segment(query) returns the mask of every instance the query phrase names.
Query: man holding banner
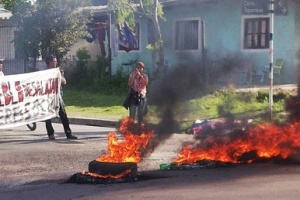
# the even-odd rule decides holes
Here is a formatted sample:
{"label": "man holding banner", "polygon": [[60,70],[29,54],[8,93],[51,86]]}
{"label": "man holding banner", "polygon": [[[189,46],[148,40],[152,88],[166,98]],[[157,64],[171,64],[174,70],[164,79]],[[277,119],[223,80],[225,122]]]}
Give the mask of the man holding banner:
{"label": "man holding banner", "polygon": [[29,124],[40,121],[46,121],[46,129],[50,140],[54,140],[54,130],[50,119],[59,115],[61,119],[64,129],[64,131],[68,139],[77,139],[77,137],[73,135],[69,125],[69,121],[64,106],[61,94],[61,84],[67,84],[62,72],[57,67],[57,61],[55,56],[49,56],[46,61],[47,65],[47,70],[44,70],[35,72],[11,75],[1,76],[0,83],[0,129],[5,129],[19,126]]}
{"label": "man holding banner", "polygon": [[61,75],[59,69],[50,69],[37,72],[18,74],[13,75],[1,76],[0,81],[0,129],[5,129],[15,127],[49,119],[57,116],[59,111],[59,98],[61,82]]}
{"label": "man holding banner", "polygon": [[[69,126],[69,122],[66,111],[65,112],[64,104],[61,93],[59,95],[59,115],[65,132],[67,139],[77,139],[77,137],[73,135],[71,130]],[[46,59],[47,69],[52,69],[57,68],[57,58],[53,55],[49,55]],[[50,140],[55,140],[54,134],[54,130],[52,124],[51,119],[45,120],[47,132],[49,139]],[[66,80],[64,76],[64,72],[62,70],[61,73],[61,84],[66,84]]]}

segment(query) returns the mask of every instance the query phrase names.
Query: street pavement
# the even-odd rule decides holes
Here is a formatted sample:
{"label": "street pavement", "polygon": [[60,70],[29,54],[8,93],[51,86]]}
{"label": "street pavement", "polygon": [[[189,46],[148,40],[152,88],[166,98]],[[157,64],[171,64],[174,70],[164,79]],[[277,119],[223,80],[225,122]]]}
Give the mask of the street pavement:
{"label": "street pavement", "polygon": [[12,129],[0,130],[0,200],[17,200],[21,199],[36,200],[96,200],[101,199],[110,200],[139,199],[196,200],[202,199],[209,200],[234,200],[238,199],[249,200],[298,200],[300,193],[300,166],[296,164],[278,164],[270,162],[250,164],[204,167],[198,169],[174,170],[163,171],[159,169],[160,163],[170,163],[180,150],[183,144],[193,139],[191,135],[181,134],[173,134],[157,146],[143,158],[142,162],[138,164],[138,172],[144,175],[144,179],[128,183],[96,184],[86,184],[66,183],[72,175],[87,170],[89,162],[94,160],[106,150],[107,144],[107,133],[117,131],[112,127],[87,126],[71,124],[74,134],[78,136],[78,140],[67,140],[64,134],[62,124],[54,123],[56,141],[49,141],[45,132],[45,123],[38,122],[36,131],[30,131],[25,125]]}
{"label": "street pavement", "polygon": [[245,164],[203,167],[197,169],[173,170],[160,171],[160,164],[171,162],[181,150],[183,145],[194,140],[192,135],[174,133],[149,149],[138,166],[138,173],[143,175],[143,179],[128,183],[100,184],[83,184],[67,183],[70,177],[75,174],[87,170],[90,162],[107,152],[107,134],[114,131],[121,138],[116,129],[118,121],[91,119],[86,119],[70,117],[71,128],[74,135],[78,136],[78,140],[70,140],[66,139],[61,123],[53,123],[56,140],[52,141],[48,140],[44,122],[38,122],[36,131],[31,131],[25,126],[20,126],[15,128],[0,130],[0,200],[17,200],[21,199],[36,200],[92,200],[105,199],[110,200],[139,199],[196,200],[202,199],[209,200],[234,200],[238,199],[249,200],[295,200],[300,198],[300,166],[296,164],[275,163],[271,161],[251,164]]}

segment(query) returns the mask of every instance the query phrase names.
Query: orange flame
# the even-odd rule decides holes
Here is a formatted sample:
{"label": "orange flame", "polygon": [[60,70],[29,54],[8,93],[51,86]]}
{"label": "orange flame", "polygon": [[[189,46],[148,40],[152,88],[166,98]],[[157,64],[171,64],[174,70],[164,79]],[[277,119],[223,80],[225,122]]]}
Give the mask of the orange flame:
{"label": "orange flame", "polygon": [[93,177],[106,179],[109,178],[113,179],[117,179],[121,178],[126,175],[130,173],[131,171],[131,169],[129,169],[117,175],[112,175],[110,174],[106,175],[102,175],[94,173],[84,171],[83,173],[82,171],[82,174],[91,176]]}
{"label": "orange flame", "polygon": [[108,145],[107,150],[111,153],[108,155],[105,154],[96,159],[96,161],[101,162],[130,162],[139,163],[141,160],[141,156],[140,147],[141,147],[145,148],[147,145],[150,139],[154,134],[154,132],[152,131],[145,131],[144,124],[141,124],[140,130],[142,131],[140,135],[135,135],[127,128],[135,126],[134,121],[130,118],[129,117],[127,118],[121,122],[120,128],[120,132],[124,135],[124,137],[123,141],[118,141],[118,137],[116,133],[114,132],[110,132],[107,137],[108,137]]}
{"label": "orange flame", "polygon": [[[295,154],[296,150],[300,148],[300,121],[295,123],[291,123],[284,126],[279,126],[274,124],[266,125],[259,125],[255,127],[250,127],[244,135],[237,138],[233,140],[228,140],[216,141],[213,135],[208,138],[208,140],[212,145],[208,148],[193,148],[190,146],[185,146],[182,151],[175,160],[176,163],[180,165],[183,164],[191,164],[203,160],[210,160],[226,162],[239,163],[239,158],[245,153],[253,151],[256,151],[258,158],[269,158],[278,156],[284,159],[294,154]],[[254,160],[250,160],[247,162],[251,162]]]}

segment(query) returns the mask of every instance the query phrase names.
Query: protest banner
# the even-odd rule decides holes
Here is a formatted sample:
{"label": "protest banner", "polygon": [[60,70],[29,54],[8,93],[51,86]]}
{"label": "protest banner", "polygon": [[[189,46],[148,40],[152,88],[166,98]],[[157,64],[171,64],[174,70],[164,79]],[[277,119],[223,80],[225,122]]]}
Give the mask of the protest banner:
{"label": "protest banner", "polygon": [[61,80],[61,76],[59,68],[55,68],[36,72],[13,75],[5,76],[1,77],[0,82],[0,129],[15,127],[48,119],[58,116]]}

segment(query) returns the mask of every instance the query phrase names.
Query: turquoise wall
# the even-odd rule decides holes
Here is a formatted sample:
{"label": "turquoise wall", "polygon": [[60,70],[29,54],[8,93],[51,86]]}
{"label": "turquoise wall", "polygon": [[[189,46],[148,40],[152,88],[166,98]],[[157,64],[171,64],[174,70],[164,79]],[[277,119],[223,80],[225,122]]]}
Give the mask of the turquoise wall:
{"label": "turquoise wall", "polygon": [[[178,57],[182,61],[185,55],[182,53],[174,52],[172,48],[172,35],[169,31],[173,29],[173,21],[180,19],[197,18],[199,17],[205,21],[205,35],[206,47],[209,57],[217,59],[224,58],[231,54],[233,55],[239,53],[252,59],[254,68],[259,68],[270,64],[269,49],[265,50],[242,50],[242,23],[243,17],[249,17],[241,15],[242,5],[242,1],[238,0],[228,0],[226,1],[218,1],[215,3],[200,3],[187,6],[174,7],[165,10],[166,21],[162,21],[161,24],[164,29],[163,36],[165,43],[166,59],[169,60],[169,64],[176,64],[178,61]],[[282,72],[282,82],[294,82],[297,77],[295,77],[295,56],[299,45],[295,45],[299,39],[299,26],[296,19],[296,10],[299,9],[299,4],[296,4],[292,1],[288,1],[288,16],[279,16],[275,15],[274,20],[274,63],[277,58],[283,58],[285,63]],[[186,60],[190,60],[191,54],[200,56],[199,52],[188,52],[189,55]]]}
{"label": "turquoise wall", "polygon": [[[166,20],[160,20],[160,24],[162,31],[162,35],[164,43],[165,57],[169,67],[173,67],[181,63],[188,63],[191,61],[201,62],[201,50],[188,51],[182,52],[177,52],[173,50],[174,22],[180,19],[201,19],[205,21],[205,43],[208,55],[211,59],[221,59],[237,53],[241,54],[252,59],[253,63],[253,68],[259,70],[270,63],[269,54],[269,49],[263,50],[246,50],[242,49],[242,32],[243,18],[251,16],[242,15],[242,0],[220,0],[209,3],[198,3],[191,5],[182,5],[175,7],[164,8],[164,11]],[[296,73],[298,60],[295,55],[300,48],[299,38],[300,28],[299,22],[300,18],[300,5],[292,0],[288,2],[288,16],[281,16],[275,15],[274,20],[274,63],[277,58],[284,58],[284,66],[282,70],[282,83],[295,83],[298,77],[298,73]],[[133,51],[128,53],[120,51],[118,57],[112,57],[113,73],[120,67],[127,69],[128,67],[122,66],[122,63],[132,60],[138,60],[143,61],[146,65],[147,73],[153,73],[157,67],[152,61],[152,55],[150,50],[146,49],[148,43],[147,28],[147,22],[144,18],[139,18],[141,30],[140,51]]]}
{"label": "turquoise wall", "polygon": [[300,72],[299,74],[300,61],[299,63],[300,55],[300,4],[296,4],[295,7],[295,19],[294,23],[295,28],[294,33],[294,43],[293,41],[295,55],[294,60],[293,70],[290,71],[295,73],[293,75],[292,77],[296,78],[298,84],[299,82],[299,77],[298,79]]}

